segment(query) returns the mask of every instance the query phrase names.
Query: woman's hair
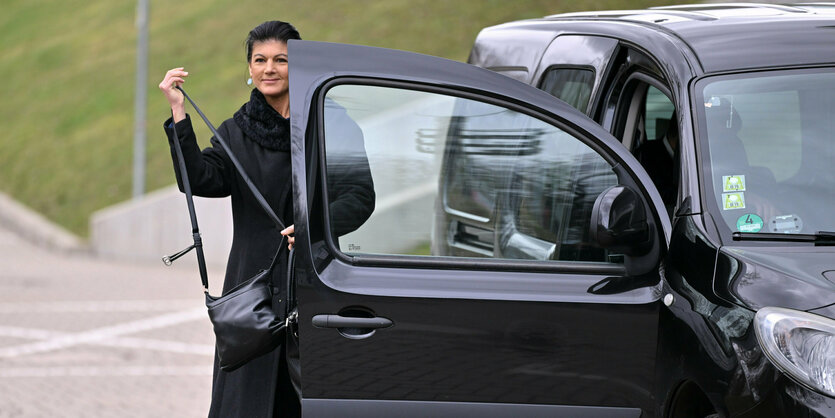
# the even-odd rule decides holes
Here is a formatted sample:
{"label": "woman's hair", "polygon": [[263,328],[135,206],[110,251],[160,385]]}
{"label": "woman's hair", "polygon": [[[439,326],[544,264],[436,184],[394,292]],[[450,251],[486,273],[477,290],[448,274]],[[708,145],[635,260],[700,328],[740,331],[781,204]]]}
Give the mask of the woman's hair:
{"label": "woman's hair", "polygon": [[291,39],[301,40],[299,33],[294,26],[289,23],[281,21],[268,21],[259,25],[250,31],[246,40],[246,46],[247,62],[251,61],[252,50],[254,43],[272,40],[286,42]]}

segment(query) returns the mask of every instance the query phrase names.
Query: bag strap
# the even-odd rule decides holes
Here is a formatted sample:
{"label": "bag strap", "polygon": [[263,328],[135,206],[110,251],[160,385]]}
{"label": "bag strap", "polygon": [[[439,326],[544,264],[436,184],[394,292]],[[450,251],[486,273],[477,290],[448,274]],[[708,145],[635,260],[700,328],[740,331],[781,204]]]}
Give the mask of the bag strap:
{"label": "bag strap", "polygon": [[[170,256],[163,257],[163,262],[169,266],[177,259],[188,253],[191,249],[196,249],[199,270],[205,294],[209,292],[207,271],[200,233],[193,201],[193,197],[183,154],[175,123],[172,127],[174,135],[174,146],[184,193],[185,193],[192,227],[192,235],[194,244],[183,250]],[[262,208],[280,230],[285,229],[285,225],[278,217],[269,205],[266,200],[248,176],[239,162],[220,134],[190,97],[185,92],[180,86],[175,87],[182,92],[204,121],[229,157],[238,172]],[[275,254],[267,271],[271,271],[274,267],[284,243],[285,236],[282,236]]]}
{"label": "bag strap", "polygon": [[[193,201],[193,197],[188,176],[182,151],[176,127],[176,123],[172,128],[174,133],[174,146],[179,168],[181,180],[186,198],[192,227],[193,245],[171,256],[163,257],[163,261],[166,265],[170,266],[174,260],[184,255],[192,249],[196,249],[199,270],[205,294],[209,291],[207,272],[205,260],[200,233]],[[173,122],[173,111],[172,113],[172,124]]]}
{"label": "bag strap", "polygon": [[188,95],[180,86],[175,87],[182,92],[184,96],[191,104],[202,119],[225,151],[238,172],[262,208],[271,220],[282,230],[286,228],[284,224],[275,213],[246,173],[244,169],[235,156],[223,138],[192,99]]}

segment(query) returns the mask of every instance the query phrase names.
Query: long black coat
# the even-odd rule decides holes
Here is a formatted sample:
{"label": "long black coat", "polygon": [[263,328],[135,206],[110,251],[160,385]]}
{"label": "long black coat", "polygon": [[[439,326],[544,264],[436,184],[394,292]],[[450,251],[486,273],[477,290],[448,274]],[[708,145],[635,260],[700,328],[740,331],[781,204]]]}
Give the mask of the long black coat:
{"label": "long black coat", "polygon": [[[281,240],[279,231],[262,209],[215,138],[211,139],[212,147],[200,151],[189,117],[176,125],[193,194],[205,197],[231,197],[234,232],[223,288],[224,293],[269,266]],[[259,357],[231,372],[221,371],[215,361],[212,402],[209,416],[228,417],[267,417],[273,414],[279,372],[280,348]],[[293,224],[290,153],[268,148],[248,139],[232,118],[218,126],[219,132],[256,186],[285,225]],[[274,309],[283,315],[287,256],[286,246],[280,251],[278,263],[273,271],[272,283],[277,292],[274,299]],[[173,150],[173,135],[170,118],[164,125],[172,145],[172,158],[176,165],[176,155]],[[178,185],[182,192],[182,182],[175,164]],[[212,225],[204,225],[205,230]]]}
{"label": "long black coat", "polygon": [[[279,231],[262,209],[215,138],[211,140],[212,147],[200,151],[189,116],[176,125],[193,195],[207,197],[231,196],[234,233],[223,289],[224,293],[269,266],[281,240]],[[338,140],[332,144],[328,166],[328,192],[332,235],[339,236],[357,229],[374,211],[375,195],[361,130],[341,107],[330,101],[327,126]],[[278,348],[230,372],[221,371],[215,358],[212,401],[209,417],[267,417],[293,411],[297,399],[289,383],[282,348]],[[232,118],[219,125],[218,130],[255,185],[285,225],[294,225],[292,199],[290,153],[250,140]],[[274,297],[273,308],[283,315],[285,311],[287,280],[287,249],[283,244],[271,281],[277,292]],[[183,190],[173,144],[173,131],[170,119],[163,124],[170,141],[178,186]],[[289,143],[289,129],[280,140]]]}

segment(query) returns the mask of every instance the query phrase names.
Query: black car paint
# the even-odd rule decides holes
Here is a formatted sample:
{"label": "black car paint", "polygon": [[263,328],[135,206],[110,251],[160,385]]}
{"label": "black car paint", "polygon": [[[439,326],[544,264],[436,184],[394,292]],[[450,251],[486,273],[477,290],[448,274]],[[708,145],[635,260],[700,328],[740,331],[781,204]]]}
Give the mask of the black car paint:
{"label": "black car paint", "polygon": [[835,284],[824,277],[823,272],[832,269],[835,256],[835,247],[816,247],[810,243],[806,245],[757,247],[724,247],[720,252],[716,278],[714,285],[716,293],[729,301],[754,310],[767,306],[780,306],[800,310],[811,310],[832,304]]}
{"label": "black car paint", "polygon": [[[566,405],[590,405],[625,410],[652,410],[652,375],[660,294],[657,285],[609,292],[589,293],[590,289],[624,271],[591,264],[550,265],[546,276],[539,272],[543,265],[519,263],[512,272],[495,260],[466,261],[481,271],[452,270],[457,262],[439,258],[422,260],[422,269],[413,269],[403,257],[335,257],[323,236],[310,238],[305,219],[322,219],[322,214],[297,212],[296,286],[298,299],[303,405],[316,409],[320,399],[395,399],[405,402],[451,401],[445,405],[454,409],[456,402],[539,403],[547,415],[576,415]],[[312,119],[302,109],[317,111],[315,89],[343,75],[353,82],[378,82],[392,77],[413,82],[415,86],[441,84],[462,94],[476,92],[529,109],[542,109],[541,117],[555,118],[584,137],[595,138],[593,145],[621,159],[617,164],[646,184],[652,184],[632,156],[617,156],[618,143],[601,128],[570,107],[543,92],[488,71],[460,63],[401,52],[309,42],[290,42],[293,90],[291,94],[292,123],[308,126]],[[351,309],[392,319],[394,327],[377,331],[372,340],[343,339],[336,330],[311,327],[313,315],[338,313]],[[297,205],[309,201],[304,175],[308,162],[299,151],[294,154],[294,198]],[[661,218],[655,221],[658,242],[670,234],[669,220]],[[303,129],[293,131],[293,150],[302,150],[306,143]],[[653,186],[643,193],[661,200]],[[552,286],[556,278],[565,286]],[[333,71],[335,56],[340,70]],[[442,385],[443,381],[456,382],[453,386]],[[646,210],[657,214],[661,207]]]}
{"label": "black car paint", "polygon": [[[553,38],[563,35],[574,35],[578,34],[616,39],[622,44],[647,53],[655,61],[642,65],[634,65],[624,71],[644,71],[669,82],[673,101],[676,107],[681,136],[680,141],[682,148],[682,173],[688,174],[680,184],[681,195],[688,199],[689,205],[687,213],[702,213],[696,166],[696,153],[692,121],[685,115],[690,113],[691,105],[688,82],[701,73],[701,64],[689,45],[673,33],[665,30],[660,31],[645,23],[612,20],[605,25],[590,19],[578,19],[571,21],[539,22],[519,22],[512,27],[518,39],[524,39],[525,31],[550,33]],[[502,31],[501,27],[485,29],[476,41],[469,63],[480,64],[479,59],[499,65],[504,62],[515,62],[523,59],[524,50],[515,50],[508,48],[498,48],[481,40],[484,35],[489,42],[490,30]],[[610,102],[612,86],[605,85],[596,91],[590,101],[598,106],[587,114],[609,131],[613,130],[614,109]],[[614,67],[611,59],[606,64],[606,72],[614,75],[619,69]],[[534,68],[528,68],[527,82],[533,84]],[[618,47],[612,56],[616,56],[622,47]],[[661,60],[654,57],[666,57]]]}
{"label": "black car paint", "polygon": [[[762,306],[787,306],[834,318],[832,265],[833,247],[755,245],[733,248],[734,242],[724,242],[708,214],[703,213],[697,167],[698,145],[694,135],[692,83],[707,72],[819,62],[820,57],[807,55],[797,44],[805,35],[802,23],[780,24],[786,39],[776,47],[785,51],[786,60],[756,61],[754,52],[767,46],[767,40],[743,36],[734,29],[701,32],[697,24],[678,33],[648,23],[565,18],[551,26],[540,23],[519,23],[545,33],[542,39],[569,33],[613,38],[655,58],[653,75],[667,82],[678,113],[683,155],[679,210],[672,226],[657,218],[668,247],[662,266],[662,281],[650,280],[649,286],[618,288],[611,294],[595,294],[589,290],[612,283],[624,272],[577,269],[592,276],[577,278],[558,266],[542,272],[522,263],[501,272],[498,263],[451,262],[431,259],[417,263],[392,257],[345,257],[329,248],[320,230],[324,220],[307,188],[315,179],[316,88],[340,77],[406,81],[419,88],[450,87],[462,93],[479,93],[527,108],[540,108],[571,117],[570,124],[584,136],[602,138],[600,146],[615,155],[625,154],[624,163],[641,184],[652,184],[628,153],[618,152],[618,142],[559,101],[485,73],[458,71],[458,66],[411,54],[389,53],[382,60],[373,49],[291,41],[294,187],[298,247],[296,276],[300,310],[301,391],[306,414],[366,416],[394,410],[405,416],[502,416],[521,413],[525,416],[667,416],[678,387],[692,381],[723,416],[834,416],[835,401],[797,384],[778,372],[762,354],[750,325],[755,310]],[[395,326],[360,341],[336,337],[334,329],[315,329],[309,324],[313,315],[353,309],[393,319]],[[581,371],[567,380],[514,380],[495,373],[495,365],[505,360],[511,350],[527,350],[542,377],[563,359],[580,363]],[[477,43],[470,61],[490,62],[494,70],[516,71],[516,78],[531,84],[545,48],[535,47],[536,59],[521,49],[518,57],[494,57]],[[594,91],[589,114],[608,130],[611,119],[607,85]],[[734,35],[743,54],[724,54],[715,43],[726,33]],[[458,388],[442,386],[441,370],[464,380]],[[664,213],[654,187],[646,186],[656,213]],[[558,302],[565,302],[544,318],[537,308]],[[568,405],[624,406],[620,409],[562,408]],[[540,274],[563,276],[558,290]],[[400,385],[378,385],[393,375],[401,375]],[[462,339],[485,352],[461,351]],[[588,350],[599,363],[577,355],[578,350]],[[401,358],[395,355],[414,349],[421,356]],[[662,295],[672,296],[668,307],[659,303]],[[472,381],[492,390],[481,394]],[[612,325],[610,314],[627,319]],[[647,369],[624,368],[626,363]],[[391,367],[409,364],[399,372]],[[603,395],[622,392],[622,398]],[[449,361],[464,357],[468,362]]]}
{"label": "black car paint", "polygon": [[[755,309],[768,305],[807,310],[829,305],[816,311],[833,319],[835,289],[823,273],[833,268],[833,248],[806,245],[742,244],[723,240],[709,213],[703,212],[696,160],[699,154],[698,128],[689,116],[699,105],[693,86],[703,76],[753,69],[797,68],[824,66],[834,47],[823,34],[834,26],[831,19],[795,19],[764,18],[752,23],[741,24],[733,19],[699,19],[663,26],[645,22],[627,22],[616,16],[603,17],[573,16],[518,23],[484,30],[486,41],[503,36],[525,38],[519,29],[550,31],[557,36],[564,34],[613,37],[625,45],[657,58],[654,66],[640,66],[639,70],[652,74],[667,83],[678,112],[683,157],[681,172],[685,179],[680,186],[680,204],[666,266],[670,292],[677,296],[671,311],[676,319],[665,325],[663,314],[660,341],[686,341],[685,334],[667,338],[662,333],[677,330],[692,334],[695,351],[680,350],[680,357],[698,366],[661,386],[664,392],[687,380],[696,381],[718,409],[732,415],[742,414],[749,409],[752,414],[790,414],[796,406],[801,416],[806,407],[823,416],[835,415],[835,401],[793,383],[775,371],[770,363],[759,361],[762,357],[749,325]],[[611,108],[604,99],[588,113],[609,131],[613,130]],[[689,301],[686,309],[676,309],[680,296]],[[729,348],[738,348],[739,353],[723,356],[718,352],[728,352]],[[478,51],[482,55],[490,55],[487,44]],[[778,409],[769,409],[775,399],[781,399]],[[756,36],[758,32],[769,32],[769,36]],[[660,351],[676,352],[675,346]],[[687,242],[686,251],[681,252],[682,242]],[[687,369],[686,364],[676,364],[679,369]],[[729,322],[738,324],[733,327],[723,326]]]}

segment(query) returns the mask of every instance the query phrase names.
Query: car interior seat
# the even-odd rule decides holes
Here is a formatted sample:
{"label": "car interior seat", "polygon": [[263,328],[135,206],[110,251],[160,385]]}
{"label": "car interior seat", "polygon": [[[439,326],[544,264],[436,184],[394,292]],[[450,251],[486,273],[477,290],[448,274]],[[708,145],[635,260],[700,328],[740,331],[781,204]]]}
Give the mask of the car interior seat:
{"label": "car interior seat", "polygon": [[[718,102],[706,108],[707,133],[710,139],[711,168],[714,182],[720,182],[714,185],[715,195],[723,214],[729,224],[733,224],[741,212],[737,210],[724,210],[722,202],[722,195],[725,191],[721,183],[723,176],[745,176],[745,189],[740,191],[745,195],[749,195],[753,193],[765,198],[773,194],[777,184],[774,173],[767,167],[751,166],[745,146],[739,135],[743,122],[741,115],[728,99],[722,98]],[[752,212],[750,205],[746,204],[746,213]]]}

